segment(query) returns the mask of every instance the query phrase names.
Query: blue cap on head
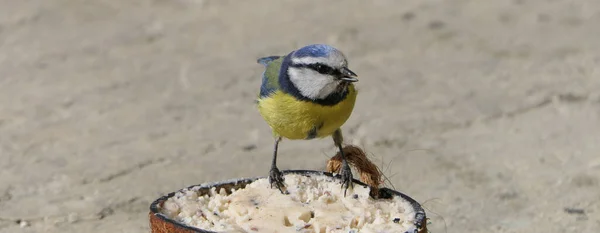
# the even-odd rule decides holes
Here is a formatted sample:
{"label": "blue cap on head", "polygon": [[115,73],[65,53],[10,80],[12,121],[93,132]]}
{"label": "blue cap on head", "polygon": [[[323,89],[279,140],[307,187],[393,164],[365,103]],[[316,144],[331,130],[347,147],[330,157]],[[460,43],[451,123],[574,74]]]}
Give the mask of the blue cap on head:
{"label": "blue cap on head", "polygon": [[331,52],[335,51],[337,50],[333,47],[328,45],[322,44],[312,44],[314,45],[309,45],[301,48],[294,53],[295,58],[296,57],[325,57],[329,56]]}

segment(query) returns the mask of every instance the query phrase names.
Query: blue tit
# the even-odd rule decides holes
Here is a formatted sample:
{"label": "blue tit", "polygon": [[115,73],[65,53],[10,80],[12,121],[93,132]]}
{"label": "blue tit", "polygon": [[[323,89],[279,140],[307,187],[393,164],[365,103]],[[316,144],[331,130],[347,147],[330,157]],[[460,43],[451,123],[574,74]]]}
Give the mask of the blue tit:
{"label": "blue tit", "polygon": [[340,128],[350,116],[354,107],[357,94],[353,83],[358,81],[357,75],[348,68],[348,63],[344,54],[335,48],[328,45],[316,44],[303,47],[284,56],[272,56],[260,58],[256,61],[265,66],[260,93],[257,103],[259,112],[271,128],[275,139],[272,162],[269,174],[269,180],[271,187],[275,186],[284,194],[283,175],[276,166],[278,145],[282,138],[293,140],[307,140],[332,136],[335,146],[339,149],[342,159],[342,169],[340,173],[344,193],[352,184],[352,173],[342,150],[343,136]]}

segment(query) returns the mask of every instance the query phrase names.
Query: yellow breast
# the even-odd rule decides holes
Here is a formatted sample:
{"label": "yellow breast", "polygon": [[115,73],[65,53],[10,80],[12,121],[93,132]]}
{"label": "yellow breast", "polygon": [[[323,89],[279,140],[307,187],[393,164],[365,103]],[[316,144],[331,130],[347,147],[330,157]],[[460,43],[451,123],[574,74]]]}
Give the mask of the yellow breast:
{"label": "yellow breast", "polygon": [[329,106],[320,105],[309,101],[301,101],[290,95],[280,91],[277,91],[268,97],[259,99],[258,106],[260,113],[273,130],[274,134],[290,139],[307,139],[312,134],[316,137],[325,137],[330,135],[344,124],[351,114],[356,100],[356,91],[351,84],[348,88],[349,93],[344,100],[335,105]]}

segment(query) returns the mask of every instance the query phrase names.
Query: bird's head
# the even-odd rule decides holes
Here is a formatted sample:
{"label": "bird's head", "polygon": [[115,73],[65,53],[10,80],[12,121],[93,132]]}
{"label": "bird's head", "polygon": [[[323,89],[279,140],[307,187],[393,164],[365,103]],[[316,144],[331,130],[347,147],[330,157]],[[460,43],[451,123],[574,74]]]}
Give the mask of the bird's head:
{"label": "bird's head", "polygon": [[318,44],[314,44],[303,47],[291,53],[287,73],[289,79],[298,90],[302,96],[315,100],[320,99],[324,99],[332,94],[345,91],[348,86],[353,82],[358,82],[357,75],[348,68],[348,63],[345,56],[338,50],[328,45]]}

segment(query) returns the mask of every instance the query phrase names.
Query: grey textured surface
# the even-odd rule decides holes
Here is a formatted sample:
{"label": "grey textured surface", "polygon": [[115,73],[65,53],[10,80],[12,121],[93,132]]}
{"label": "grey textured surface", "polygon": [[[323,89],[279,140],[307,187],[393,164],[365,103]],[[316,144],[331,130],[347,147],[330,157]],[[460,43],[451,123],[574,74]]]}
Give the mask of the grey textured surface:
{"label": "grey textured surface", "polygon": [[[397,189],[421,201],[428,210],[431,232],[597,232],[600,228],[600,21],[600,2],[596,0],[434,1],[287,1],[115,0],[93,1],[57,0],[0,0],[0,227],[0,232],[148,232],[147,215],[149,203],[160,195],[190,185],[233,178],[267,175],[272,145],[270,131],[254,107],[253,99],[258,91],[262,67],[254,62],[260,56],[282,54],[306,44],[324,42],[340,48],[349,57],[351,67],[362,78],[358,85],[360,91],[355,111],[344,127],[347,142],[361,144],[384,169]],[[327,158],[335,153],[330,139],[306,142],[281,142],[279,163],[281,169],[323,169]],[[20,227],[17,221],[27,221],[27,227]]]}

